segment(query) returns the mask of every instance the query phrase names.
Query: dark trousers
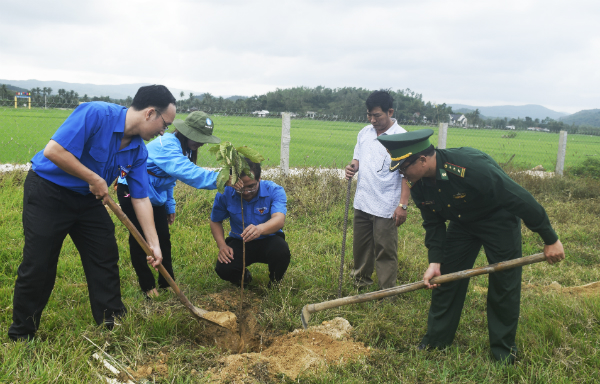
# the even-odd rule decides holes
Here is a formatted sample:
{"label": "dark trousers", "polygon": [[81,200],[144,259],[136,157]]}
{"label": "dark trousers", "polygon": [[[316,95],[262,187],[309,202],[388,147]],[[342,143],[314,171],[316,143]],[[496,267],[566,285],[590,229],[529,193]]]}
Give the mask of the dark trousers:
{"label": "dark trousers", "polygon": [[23,208],[23,225],[25,242],[23,252],[23,260],[18,269],[18,275],[15,285],[13,304],[13,321],[8,333],[11,339],[33,337],[39,326],[42,312],[48,301],[55,283],[58,259],[64,239],[69,234],[79,252],[87,282],[90,302],[93,316],[97,324],[114,322],[114,316],[122,316],[126,311],[121,299],[118,263],[119,258],[118,249],[114,233],[114,225],[105,207],[91,194],[85,196],[53,183],[39,176],[34,171],[29,171],[24,185]]}
{"label": "dark trousers", "polygon": [[[441,274],[446,274],[472,268],[482,245],[490,264],[522,257],[521,238],[521,219],[504,210],[500,210],[485,220],[467,224],[451,221],[446,232],[446,241],[444,251],[444,260],[441,266]],[[522,267],[519,267],[490,274],[487,298],[487,314],[490,345],[494,359],[513,361],[517,351],[515,340],[519,316]],[[441,348],[451,344],[456,333],[469,283],[469,278],[443,284],[432,291],[432,301],[428,318],[428,329],[423,341],[427,345]]]}
{"label": "dark trousers", "polygon": [[[282,232],[277,232],[274,236],[270,236],[265,238],[251,241],[246,244],[246,267],[255,263],[264,263],[268,264],[270,282],[277,282],[282,279],[288,267],[291,256],[288,245]],[[242,270],[243,264],[243,241],[229,236],[226,240],[227,245],[233,249],[234,257],[230,264],[221,263],[217,260],[215,271],[221,279],[237,284],[241,283]],[[249,283],[249,270],[244,271],[244,284]]]}
{"label": "dark trousers", "polygon": [[[150,268],[147,263],[146,253],[141,247],[135,238],[130,233],[129,240],[129,244],[131,261],[138,278],[139,285],[142,291],[146,292],[155,288],[155,278]],[[163,258],[162,264],[174,280],[175,278],[172,265],[171,246],[170,235],[166,209],[164,205],[162,206],[153,206],[154,220]],[[117,191],[118,199],[122,209],[142,235],[144,236],[143,232],[136,215],[129,194],[128,185],[118,184]],[[163,276],[159,274],[158,279],[159,288],[168,288],[169,284]]]}

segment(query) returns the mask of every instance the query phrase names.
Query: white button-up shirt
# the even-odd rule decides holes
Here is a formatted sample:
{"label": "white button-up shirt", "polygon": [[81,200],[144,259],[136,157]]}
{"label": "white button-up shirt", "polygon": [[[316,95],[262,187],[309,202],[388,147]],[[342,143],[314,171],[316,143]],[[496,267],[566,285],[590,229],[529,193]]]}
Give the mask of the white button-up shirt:
{"label": "white button-up shirt", "polygon": [[[359,132],[353,158],[359,161],[358,183],[354,201],[354,208],[373,215],[384,218],[391,218],[396,208],[399,204],[403,177],[398,171],[390,172],[391,158],[385,148],[377,139],[377,131],[370,125],[364,128]],[[398,125],[394,118],[394,124],[382,135],[399,134],[407,131]]]}

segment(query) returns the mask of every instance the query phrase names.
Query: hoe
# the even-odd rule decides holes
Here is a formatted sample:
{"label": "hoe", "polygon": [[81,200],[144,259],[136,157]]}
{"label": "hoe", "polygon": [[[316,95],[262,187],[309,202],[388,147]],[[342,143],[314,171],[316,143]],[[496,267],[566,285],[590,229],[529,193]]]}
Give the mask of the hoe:
{"label": "hoe", "polygon": [[[346,305],[370,301],[421,289],[426,287],[424,281],[420,281],[386,289],[337,299],[314,304],[309,304],[304,306],[301,313],[301,318],[304,329],[307,329],[311,314],[322,310],[334,308]],[[547,260],[542,252],[533,255],[481,267],[438,276],[430,280],[430,284],[441,284],[479,275],[486,274],[531,264]]]}

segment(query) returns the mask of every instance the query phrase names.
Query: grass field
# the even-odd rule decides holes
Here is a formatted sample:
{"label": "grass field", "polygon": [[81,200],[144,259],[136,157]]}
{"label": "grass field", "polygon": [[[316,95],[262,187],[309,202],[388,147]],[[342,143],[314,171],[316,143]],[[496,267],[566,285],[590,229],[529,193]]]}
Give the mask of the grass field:
{"label": "grass field", "polygon": [[[530,168],[541,165],[548,170],[555,170],[558,144],[558,134],[536,132],[518,131],[516,138],[502,138],[510,132],[501,130],[482,130],[450,128],[448,132],[447,147],[471,146],[488,153],[500,163],[505,163],[515,154],[510,166],[521,169]],[[290,166],[295,167],[301,166],[342,167],[351,160],[357,134],[366,123],[335,121],[323,121],[307,119],[293,119],[291,130],[290,157]],[[41,150],[71,111],[55,109],[12,109],[0,106],[0,149],[0,163],[27,163],[37,151]],[[215,123],[215,134],[223,140],[231,141],[235,146],[244,144],[256,149],[265,156],[265,166],[277,166],[280,162],[281,120],[277,118],[260,118],[245,116],[222,116],[217,114],[213,116]],[[566,167],[577,165],[590,156],[600,156],[600,136],[569,135],[567,147]],[[199,153],[199,164],[206,166],[216,166],[214,159],[204,150]],[[437,128],[433,128],[435,132],[431,142],[437,144]],[[406,126],[409,131],[426,127]],[[178,118],[184,119],[186,115],[179,113]]]}
{"label": "grass field", "polygon": [[[523,268],[523,283],[537,288],[523,289],[520,321],[517,335],[518,357],[515,366],[502,366],[490,360],[485,312],[487,276],[472,278],[456,340],[448,350],[420,353],[415,348],[425,331],[430,291],[417,291],[399,296],[396,302],[369,302],[321,312],[313,316],[312,325],[341,315],[355,327],[354,338],[372,348],[370,355],[358,362],[329,367],[317,375],[303,374],[295,382],[283,376],[272,378],[249,375],[246,382],[359,383],[595,383],[600,365],[600,297],[572,295],[546,289],[554,280],[564,286],[576,286],[600,280],[600,186],[597,181],[563,178],[540,180],[521,175],[517,181],[533,193],[544,206],[565,247],[567,259],[555,266],[542,263]],[[22,256],[23,239],[21,221],[23,174],[13,173],[0,176],[0,237],[4,240],[0,258],[0,382],[45,383],[99,382],[97,372],[106,373],[90,356],[98,350],[82,337],[87,337],[125,365],[135,366],[156,360],[161,353],[168,353],[169,374],[152,376],[156,383],[208,382],[208,368],[220,367],[219,359],[229,353],[198,337],[206,326],[193,319],[170,292],[163,292],[159,299],[147,304],[139,293],[135,274],[129,261],[126,229],[114,218],[120,254],[121,289],[129,314],[113,332],[96,327],[91,315],[83,270],[77,252],[69,238],[65,241],[59,262],[56,285],[42,318],[37,340],[30,344],[10,343],[5,332],[11,322],[13,285]],[[285,230],[292,254],[290,267],[281,285],[273,289],[267,289],[268,275],[264,265],[250,267],[255,280],[249,288],[259,300],[256,319],[268,335],[280,335],[301,327],[300,312],[303,305],[336,298],[346,186],[337,176],[317,176],[308,172],[303,175],[276,180],[286,188],[289,204]],[[178,186],[175,191],[178,204],[177,220],[171,228],[175,274],[178,282],[193,303],[199,306],[212,305],[208,295],[231,289],[230,284],[219,280],[213,270],[217,252],[208,224],[214,193]],[[411,204],[407,221],[399,230],[399,284],[420,280],[427,264],[419,211]],[[523,253],[527,255],[542,251],[540,237],[523,227]],[[346,271],[352,267],[352,246],[346,246]],[[343,290],[345,296],[356,293],[346,275]],[[352,245],[352,228],[350,224],[347,243]],[[486,264],[482,254],[476,265]]]}

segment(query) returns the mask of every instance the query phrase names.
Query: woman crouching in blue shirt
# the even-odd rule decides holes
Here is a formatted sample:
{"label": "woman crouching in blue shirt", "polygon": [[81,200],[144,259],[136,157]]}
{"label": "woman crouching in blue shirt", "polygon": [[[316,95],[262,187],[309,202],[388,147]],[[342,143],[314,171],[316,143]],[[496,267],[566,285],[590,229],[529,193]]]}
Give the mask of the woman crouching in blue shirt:
{"label": "woman crouching in blue shirt", "polygon": [[[204,169],[196,165],[198,149],[206,143],[216,144],[220,143],[220,139],[212,135],[214,126],[212,121],[206,113],[197,111],[190,114],[184,121],[176,119],[173,123],[177,129],[171,134],[166,132],[162,137],[151,142],[147,146],[148,153],[147,168],[149,183],[148,194],[153,207],[154,219],[163,257],[163,265],[170,275],[174,278],[172,263],[169,227],[175,221],[176,203],[173,196],[173,190],[177,180],[196,188],[212,190],[217,188],[217,179],[218,173]],[[141,289],[147,298],[158,296],[154,277],[147,265],[147,255],[131,234],[129,240],[130,253],[132,264],[136,272]],[[134,212],[128,187],[125,179],[119,178],[117,192],[118,199],[122,209],[135,225],[141,233],[141,228]],[[158,281],[159,288],[169,288],[168,282],[159,274]],[[244,184],[236,186],[241,188]],[[226,185],[230,185],[229,180]]]}

